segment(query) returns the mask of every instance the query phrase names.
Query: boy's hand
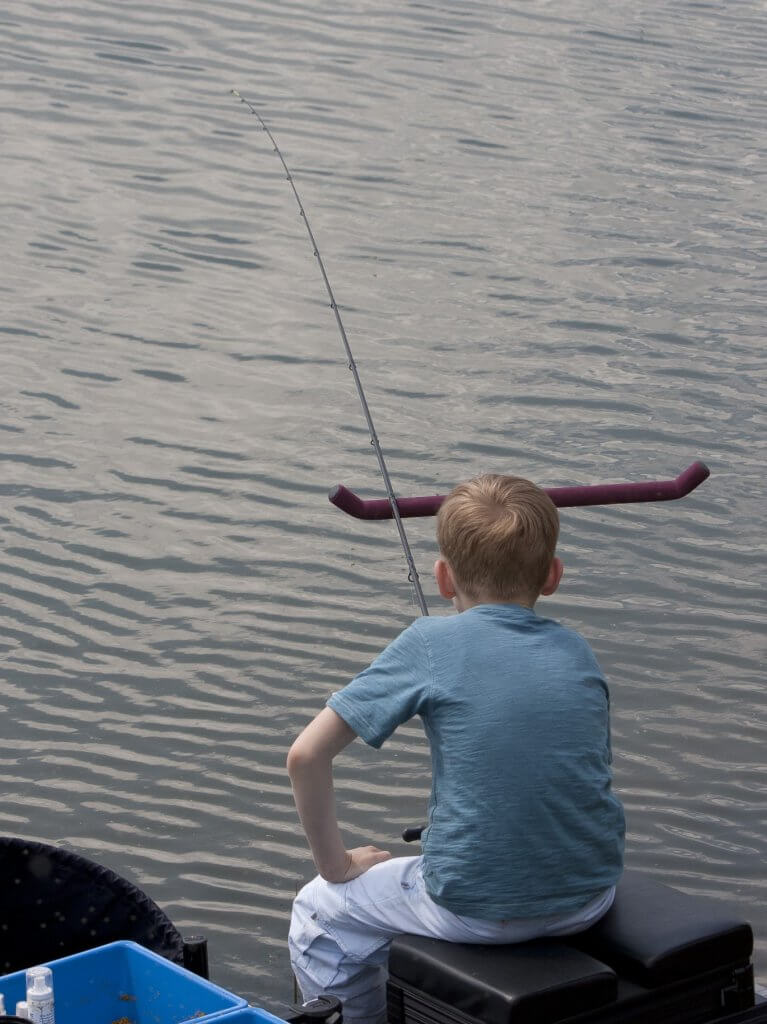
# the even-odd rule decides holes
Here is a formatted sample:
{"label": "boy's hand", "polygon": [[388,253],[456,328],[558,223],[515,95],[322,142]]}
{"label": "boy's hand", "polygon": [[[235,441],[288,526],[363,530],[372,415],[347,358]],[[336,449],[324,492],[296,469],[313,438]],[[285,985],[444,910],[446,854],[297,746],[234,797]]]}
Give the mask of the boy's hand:
{"label": "boy's hand", "polygon": [[346,869],[342,876],[330,878],[325,876],[327,881],[334,882],[347,882],[361,875],[374,865],[391,859],[391,853],[372,846],[366,846],[347,851],[347,864]]}

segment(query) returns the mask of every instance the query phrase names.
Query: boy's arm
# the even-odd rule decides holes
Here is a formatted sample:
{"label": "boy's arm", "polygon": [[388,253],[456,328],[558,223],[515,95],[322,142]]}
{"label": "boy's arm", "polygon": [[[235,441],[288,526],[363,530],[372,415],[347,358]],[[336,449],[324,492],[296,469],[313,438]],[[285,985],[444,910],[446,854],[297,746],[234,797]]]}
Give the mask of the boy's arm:
{"label": "boy's arm", "polygon": [[332,772],[332,759],[356,738],[357,733],[334,711],[326,706],[304,730],[293,744],[288,754],[287,765],[297,809],[319,873],[328,882],[344,882],[356,877],[375,864],[390,858],[391,854],[371,846],[346,851],[337,822]]}

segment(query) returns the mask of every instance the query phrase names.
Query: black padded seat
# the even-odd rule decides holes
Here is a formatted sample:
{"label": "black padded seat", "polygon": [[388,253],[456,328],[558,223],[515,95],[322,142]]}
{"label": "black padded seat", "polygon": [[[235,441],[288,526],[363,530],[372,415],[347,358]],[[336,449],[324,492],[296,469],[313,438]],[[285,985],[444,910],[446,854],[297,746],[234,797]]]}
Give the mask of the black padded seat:
{"label": "black padded seat", "polygon": [[389,964],[389,1019],[392,1024],[466,1024],[552,1024],[573,1018],[594,1024],[644,1024],[648,1021],[684,1024],[718,1020],[721,1013],[745,1010],[754,1004],[753,973],[750,962],[754,939],[749,925],[714,900],[684,894],[637,872],[626,871],[618,886],[613,907],[593,928],[579,934],[552,940],[505,946],[464,945],[403,935],[393,940]]}
{"label": "black padded seat", "polygon": [[[488,1024],[550,1024],[609,1003],[616,998],[617,980],[614,972],[588,955],[559,942],[534,942],[513,946],[494,946],[457,944],[411,935],[402,935],[393,940],[389,961],[389,973],[394,984],[389,986],[389,1020],[394,1021],[409,1019],[439,1020],[479,1019]],[[436,1018],[429,1015],[429,1007],[437,1012]],[[404,999],[409,1005],[407,1009],[400,1005]],[[435,1000],[445,1008],[440,1011]]]}
{"label": "black padded seat", "polygon": [[748,963],[753,949],[753,934],[749,925],[715,901],[682,893],[635,871],[626,871],[617,887],[615,902],[608,912],[594,927],[565,941],[614,968],[618,973],[643,986],[651,988],[679,981],[733,964]]}

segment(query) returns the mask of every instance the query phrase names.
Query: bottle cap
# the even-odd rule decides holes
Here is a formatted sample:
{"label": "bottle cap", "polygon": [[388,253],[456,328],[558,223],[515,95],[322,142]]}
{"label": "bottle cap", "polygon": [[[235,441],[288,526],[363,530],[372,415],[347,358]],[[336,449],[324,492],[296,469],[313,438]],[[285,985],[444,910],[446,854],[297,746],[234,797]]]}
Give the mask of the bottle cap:
{"label": "bottle cap", "polygon": [[50,968],[41,966],[28,969],[26,973],[27,995],[27,1001],[40,1001],[52,998],[52,973]]}
{"label": "bottle cap", "polygon": [[17,1001],[15,1011],[15,1016],[23,1018],[29,1019],[29,1009],[27,1001]]}

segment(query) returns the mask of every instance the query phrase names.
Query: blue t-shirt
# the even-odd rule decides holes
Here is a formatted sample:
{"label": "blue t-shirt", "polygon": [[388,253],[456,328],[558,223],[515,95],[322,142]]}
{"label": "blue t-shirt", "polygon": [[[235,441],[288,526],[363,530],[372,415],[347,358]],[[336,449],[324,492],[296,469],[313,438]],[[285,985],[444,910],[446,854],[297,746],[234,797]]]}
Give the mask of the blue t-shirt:
{"label": "blue t-shirt", "polygon": [[611,790],[608,687],[592,651],[581,635],[516,604],[485,604],[451,617],[421,617],[405,630],[368,667],[327,702],[367,744],[377,748],[406,720],[420,715],[431,747],[432,784],[427,827],[422,836],[426,888],[433,901],[457,914],[487,919],[547,916],[577,910],[621,877],[625,825],[622,806]]}

